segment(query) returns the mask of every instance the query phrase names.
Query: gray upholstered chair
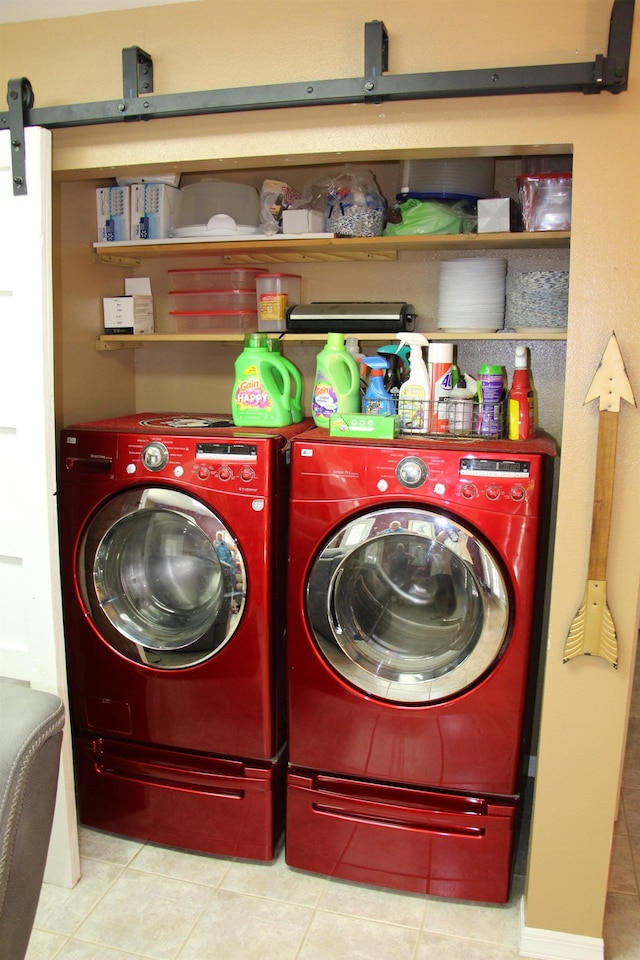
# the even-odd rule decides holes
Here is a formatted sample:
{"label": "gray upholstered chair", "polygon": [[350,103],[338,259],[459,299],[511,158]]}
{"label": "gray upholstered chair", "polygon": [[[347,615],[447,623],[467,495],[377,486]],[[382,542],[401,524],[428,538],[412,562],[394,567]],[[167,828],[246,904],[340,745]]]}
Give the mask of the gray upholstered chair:
{"label": "gray upholstered chair", "polygon": [[28,946],[41,889],[53,820],[62,736],[65,717],[62,701],[54,695],[34,690],[25,685],[0,678],[0,960],[23,960]]}

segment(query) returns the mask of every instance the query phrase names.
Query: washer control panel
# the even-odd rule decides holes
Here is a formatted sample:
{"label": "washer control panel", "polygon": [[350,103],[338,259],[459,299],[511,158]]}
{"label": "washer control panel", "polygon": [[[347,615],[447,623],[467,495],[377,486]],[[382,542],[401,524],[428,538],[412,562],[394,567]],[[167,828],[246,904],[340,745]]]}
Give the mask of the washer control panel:
{"label": "washer control panel", "polygon": [[164,437],[160,439],[132,435],[120,436],[120,447],[118,457],[119,471],[124,471],[128,477],[146,478],[150,475],[168,480],[182,479],[208,490],[225,489],[231,492],[262,493],[261,458],[258,444],[250,441],[203,440],[185,437]]}

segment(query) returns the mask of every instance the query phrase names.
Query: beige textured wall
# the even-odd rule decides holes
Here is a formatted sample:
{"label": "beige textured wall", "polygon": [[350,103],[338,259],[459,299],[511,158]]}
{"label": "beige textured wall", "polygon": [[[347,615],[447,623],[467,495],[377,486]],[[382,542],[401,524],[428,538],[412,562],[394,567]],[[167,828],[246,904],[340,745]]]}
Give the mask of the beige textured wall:
{"label": "beige textured wall", "polygon": [[[54,164],[59,178],[74,180],[111,176],[115,167],[232,170],[241,167],[342,161],[346,156],[380,160],[432,151],[434,155],[502,147],[516,154],[533,145],[543,153],[547,144],[571,144],[575,153],[570,305],[558,519],[533,830],[525,914],[526,926],[600,938],[638,624],[638,561],[633,546],[640,541],[640,512],[637,508],[637,461],[640,448],[640,418],[637,410],[625,404],[620,415],[607,594],[618,632],[621,664],[616,672],[601,659],[585,658],[562,665],[563,642],[584,590],[590,532],[598,410],[582,403],[611,332],[615,329],[636,396],[640,395],[640,256],[633,213],[640,141],[640,12],[636,12],[630,88],[625,94],[521,96],[287,110],[58,131],[54,136]],[[2,81],[25,74],[33,82],[38,106],[117,98],[121,92],[120,48],[137,44],[153,55],[158,93],[284,81],[360,76],[363,70],[363,23],[373,18],[384,20],[390,35],[390,71],[395,73],[592,59],[606,48],[611,3],[606,0],[572,0],[564,3],[482,0],[352,0],[348,5],[334,0],[204,0],[193,4],[59,21],[10,25],[0,30]],[[105,373],[85,331],[71,348],[73,331],[65,332],[64,376],[77,364]],[[130,354],[113,365],[116,389],[127,391],[136,360]],[[65,318],[64,289],[57,320],[81,325],[89,303],[78,303]],[[162,378],[164,360],[156,354],[154,375]],[[86,256],[86,271],[97,270]]]}

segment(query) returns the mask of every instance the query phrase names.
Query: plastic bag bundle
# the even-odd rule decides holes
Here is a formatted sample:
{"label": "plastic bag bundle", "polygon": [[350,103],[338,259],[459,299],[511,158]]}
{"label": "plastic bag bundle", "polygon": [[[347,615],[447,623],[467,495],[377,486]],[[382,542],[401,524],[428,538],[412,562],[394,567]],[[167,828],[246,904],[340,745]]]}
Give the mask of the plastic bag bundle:
{"label": "plastic bag bundle", "polygon": [[373,175],[370,171],[346,166],[343,172],[329,181],[325,203],[325,218],[327,230],[343,237],[382,236],[386,222],[386,201],[379,191]]}
{"label": "plastic bag bundle", "polygon": [[263,233],[274,234],[282,231],[282,214],[284,210],[294,207],[298,204],[301,198],[297,190],[285,182],[273,180],[265,180],[262,185],[260,197],[260,226]]}
{"label": "plastic bag bundle", "polygon": [[464,202],[458,202],[454,204],[438,201],[409,198],[394,209],[400,217],[400,222],[388,222],[384,231],[385,236],[454,234],[471,232],[477,222],[477,218],[470,214],[468,205]]}

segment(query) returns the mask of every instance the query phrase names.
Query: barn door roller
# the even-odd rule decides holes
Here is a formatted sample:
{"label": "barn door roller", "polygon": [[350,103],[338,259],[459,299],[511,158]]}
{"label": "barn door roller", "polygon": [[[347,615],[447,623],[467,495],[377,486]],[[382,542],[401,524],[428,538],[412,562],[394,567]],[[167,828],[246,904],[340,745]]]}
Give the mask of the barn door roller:
{"label": "barn door roller", "polygon": [[24,169],[24,127],[39,126],[50,129],[76,126],[306,106],[505,95],[571,92],[592,93],[625,91],[627,84],[635,0],[613,0],[607,55],[597,55],[594,61],[534,66],[395,75],[387,75],[389,40],[385,25],[380,21],[366,22],[364,33],[364,77],[266,85],[153,96],[153,64],[150,56],[138,47],[123,49],[123,97],[119,100],[46,108],[34,108],[32,87],[26,78],[9,81],[8,95],[9,111],[0,114],[0,129],[10,129],[14,162],[13,176],[15,193],[27,193]]}

